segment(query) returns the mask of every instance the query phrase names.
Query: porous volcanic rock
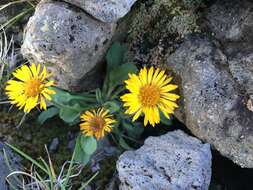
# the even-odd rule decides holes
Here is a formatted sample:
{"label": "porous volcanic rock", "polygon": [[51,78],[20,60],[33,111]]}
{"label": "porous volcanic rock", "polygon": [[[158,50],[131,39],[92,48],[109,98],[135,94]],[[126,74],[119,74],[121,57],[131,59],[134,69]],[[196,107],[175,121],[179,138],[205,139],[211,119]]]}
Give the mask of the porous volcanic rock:
{"label": "porous volcanic rock", "polygon": [[120,190],[194,190],[208,190],[211,177],[211,153],[209,144],[202,144],[202,142],[195,138],[187,135],[179,129],[178,131],[170,132],[159,137],[150,137],[146,140],[144,145],[140,149],[133,151],[128,151],[122,154],[117,162],[117,169],[121,183]]}

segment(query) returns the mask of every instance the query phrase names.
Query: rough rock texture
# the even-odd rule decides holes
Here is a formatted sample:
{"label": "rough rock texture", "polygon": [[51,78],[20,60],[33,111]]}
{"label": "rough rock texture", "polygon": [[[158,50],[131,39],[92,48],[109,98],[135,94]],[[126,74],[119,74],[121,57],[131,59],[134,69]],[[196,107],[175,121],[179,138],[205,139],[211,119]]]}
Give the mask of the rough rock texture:
{"label": "rough rock texture", "polygon": [[223,41],[240,41],[244,40],[253,39],[253,21],[252,2],[245,0],[240,1],[236,0],[222,0],[216,2],[208,11],[208,15],[207,17],[209,22],[207,22],[217,38]]}
{"label": "rough rock texture", "polygon": [[253,2],[248,0],[221,0],[223,1],[218,1],[210,7],[207,11],[207,17],[209,29],[213,33],[215,38],[220,42],[221,42],[224,53],[228,56],[229,68],[231,73],[234,78],[244,89],[249,95],[253,95],[253,34]]}
{"label": "rough rock texture", "polygon": [[6,183],[5,178],[9,173],[9,171],[5,163],[4,155],[1,153],[0,154],[0,172],[1,170],[0,175],[0,189],[2,190],[6,190],[8,189]]}
{"label": "rough rock texture", "polygon": [[[6,176],[10,173],[9,169],[6,164],[5,158],[3,152],[3,148],[5,148],[7,155],[9,159],[10,165],[11,163],[12,168],[14,168],[18,169],[20,167],[18,163],[19,161],[20,163],[20,157],[17,156],[13,154],[14,153],[1,142],[0,143],[0,189],[3,190],[8,190],[9,188],[7,187],[6,180],[5,181]],[[9,178],[10,181],[14,180],[10,178]]]}
{"label": "rough rock texture", "polygon": [[253,51],[250,53],[239,53],[234,57],[229,59],[229,68],[231,73],[234,78],[241,86],[247,93],[249,95],[253,95]]}
{"label": "rough rock texture", "polygon": [[112,22],[116,22],[121,18],[127,14],[130,10],[132,6],[137,0],[84,0],[63,0],[69,3],[73,4],[81,8],[97,19],[103,22],[109,23]]}
{"label": "rough rock texture", "polygon": [[37,63],[44,63],[50,67],[54,74],[59,86],[66,89],[78,89],[80,81],[86,73],[92,72],[91,70],[103,59],[105,52],[106,52],[115,29],[115,24],[103,23],[94,19],[90,16],[82,11],[64,2],[58,2],[47,0],[43,0],[36,8],[35,14],[30,19],[27,25],[24,38],[24,42],[22,46],[22,52],[24,56],[33,61],[33,60]]}
{"label": "rough rock texture", "polygon": [[[253,167],[253,112],[247,107],[246,103],[249,99],[243,85],[238,84],[233,77],[237,75],[238,79],[242,81],[251,74],[244,75],[244,72],[240,73],[240,68],[244,67],[241,61],[229,64],[226,56],[208,37],[197,35],[191,35],[186,39],[176,51],[167,57],[167,64],[175,73],[181,82],[180,86],[181,104],[181,110],[176,114],[196,136],[211,144],[222,154],[241,166],[251,168]],[[232,68],[230,72],[229,68]]]}
{"label": "rough rock texture", "polygon": [[[215,37],[219,40],[225,45],[230,44],[231,48],[226,47],[226,51],[231,54],[236,52],[239,50],[244,49],[248,50],[253,48],[253,2],[249,0],[219,0],[207,10],[207,15],[208,25],[210,29],[214,34]],[[235,49],[235,45],[237,48]]]}
{"label": "rough rock texture", "polygon": [[117,163],[117,169],[121,183],[120,190],[194,190],[208,190],[211,176],[211,153],[209,144],[202,144],[198,139],[188,136],[183,132],[178,130],[159,137],[149,137],[141,148],[135,151],[128,151],[121,155]]}

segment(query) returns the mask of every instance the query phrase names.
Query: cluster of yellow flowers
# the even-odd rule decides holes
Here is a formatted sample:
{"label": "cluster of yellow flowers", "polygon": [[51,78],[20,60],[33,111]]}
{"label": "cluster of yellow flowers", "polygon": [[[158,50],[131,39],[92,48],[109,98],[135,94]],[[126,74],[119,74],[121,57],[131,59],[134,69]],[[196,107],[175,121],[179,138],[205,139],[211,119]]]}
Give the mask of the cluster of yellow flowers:
{"label": "cluster of yellow flowers", "polygon": [[[132,120],[136,121],[143,113],[144,117],[144,123],[145,127],[149,122],[153,127],[156,124],[160,123],[160,112],[162,112],[168,119],[170,116],[178,106],[175,102],[180,97],[170,91],[177,89],[177,85],[170,84],[172,78],[167,76],[164,70],[156,69],[152,67],[148,69],[146,68],[141,69],[138,75],[134,74],[129,74],[129,79],[125,81],[126,88],[129,92],[120,97],[123,102],[123,105],[126,109],[125,113],[133,116]],[[12,104],[16,105],[19,109],[23,109],[25,113],[28,113],[39,104],[40,108],[46,110],[46,105],[45,100],[51,100],[50,95],[55,94],[55,91],[51,90],[49,87],[54,85],[54,82],[49,80],[49,76],[45,66],[41,70],[41,66],[32,64],[31,66],[25,65],[13,72],[14,79],[8,80],[6,88],[6,93]],[[111,132],[113,124],[117,123],[105,108],[100,108],[98,109],[84,112],[81,116],[82,123],[80,125],[81,131],[87,136],[94,136],[98,139],[102,138],[106,133]]]}

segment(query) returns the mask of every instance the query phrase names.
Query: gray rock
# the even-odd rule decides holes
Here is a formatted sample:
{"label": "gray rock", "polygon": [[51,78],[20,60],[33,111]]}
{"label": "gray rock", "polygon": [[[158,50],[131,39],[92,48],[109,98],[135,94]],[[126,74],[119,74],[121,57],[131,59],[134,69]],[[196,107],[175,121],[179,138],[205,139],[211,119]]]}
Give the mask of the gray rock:
{"label": "gray rock", "polygon": [[130,10],[132,6],[137,0],[84,0],[63,0],[69,3],[73,4],[81,8],[97,19],[103,22],[109,23],[112,22],[116,22],[121,18],[125,16]]}
{"label": "gray rock", "polygon": [[229,60],[229,68],[234,78],[249,95],[253,95],[253,52],[251,53],[239,53],[234,57]]}
{"label": "gray rock", "polygon": [[92,190],[91,186],[87,185],[84,189],[85,190]]}
{"label": "gray rock", "polygon": [[217,38],[222,41],[242,41],[253,40],[253,10],[252,12],[253,4],[251,1],[245,0],[221,0],[223,1],[218,1],[208,9],[207,15],[209,28],[212,30]]}
{"label": "gray rock", "polygon": [[75,147],[76,141],[77,140],[73,139],[68,142],[68,147],[69,151],[73,152]]}
{"label": "gray rock", "polygon": [[[248,50],[249,49],[253,50],[253,10],[252,12],[253,6],[253,2],[249,0],[222,0],[218,1],[207,10],[207,15],[208,25],[211,31],[213,32],[214,36],[224,44],[229,44],[233,47],[227,49],[226,51],[231,54],[238,51],[239,50],[244,49]],[[237,48],[237,51],[233,51],[234,50],[235,45]]]}
{"label": "gray rock", "polygon": [[183,131],[178,130],[159,137],[149,137],[141,148],[135,151],[128,151],[121,155],[117,163],[117,168],[120,181],[121,181],[120,190],[194,190],[208,190],[211,176],[211,153],[209,144],[203,144],[198,139],[188,136]]}
{"label": "gray rock", "polygon": [[0,175],[0,189],[2,190],[6,190],[8,189],[6,183],[5,179],[8,174],[10,173],[8,167],[6,165],[4,155],[3,156],[2,152],[0,152],[0,172],[1,170]]}
{"label": "gray rock", "polygon": [[[7,165],[6,166],[6,161],[3,152],[3,147],[5,150],[12,168],[14,169],[18,169],[20,168],[20,164],[21,158],[13,153],[11,150],[2,143],[0,142],[0,176],[0,189],[3,190],[7,190],[9,189],[6,182],[6,178],[10,173],[10,171]],[[15,180],[14,182],[13,178],[9,178],[10,182],[12,182],[13,181],[15,185]]]}
{"label": "gray rock", "polygon": [[[167,57],[167,64],[175,73],[179,82],[181,99],[180,106],[181,110],[176,113],[177,117],[182,120],[194,135],[211,144],[223,155],[229,158],[242,167],[253,168],[253,112],[249,110],[246,104],[247,100],[245,92],[242,88],[244,88],[244,84],[239,84],[233,79],[237,75],[243,79],[248,77],[248,73],[244,76],[243,72],[239,73],[236,68],[236,64],[231,62],[229,65],[227,58],[217,46],[210,40],[206,37],[198,35],[191,35],[186,39],[176,51]],[[233,73],[228,69],[232,67]]]}
{"label": "gray rock", "polygon": [[[56,81],[58,81],[58,86],[67,89],[74,90],[80,88],[81,80],[92,71],[96,65],[101,62],[107,49],[110,44],[111,38],[114,32],[115,24],[103,23],[94,19],[90,16],[82,11],[64,2],[59,2],[48,0],[42,0],[36,8],[35,14],[30,19],[25,30],[24,41],[21,51],[25,57],[34,62],[46,64],[53,73]],[[96,76],[95,79],[100,78]]]}
{"label": "gray rock", "polygon": [[108,157],[115,157],[119,155],[120,153],[120,151],[114,146],[112,144],[107,137],[104,138],[98,141],[97,148],[95,152],[92,156],[91,159],[92,165],[96,165],[97,164],[102,160],[106,159]]}
{"label": "gray rock", "polygon": [[59,139],[58,138],[54,138],[50,144],[49,149],[50,152],[54,152],[58,149],[59,143]]}

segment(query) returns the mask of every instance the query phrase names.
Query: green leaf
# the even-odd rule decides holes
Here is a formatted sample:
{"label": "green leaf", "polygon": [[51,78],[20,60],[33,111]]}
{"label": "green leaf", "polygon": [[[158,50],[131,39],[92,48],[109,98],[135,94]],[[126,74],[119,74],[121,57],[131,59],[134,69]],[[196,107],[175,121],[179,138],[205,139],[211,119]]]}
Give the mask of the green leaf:
{"label": "green leaf", "polygon": [[121,43],[115,42],[108,51],[106,56],[107,66],[107,72],[108,72],[117,66],[123,63],[123,61],[124,55],[127,50],[127,48],[123,45],[119,44]]}
{"label": "green leaf", "polygon": [[124,149],[128,150],[132,150],[132,149],[123,138],[124,137],[120,137],[119,142],[120,146]]}
{"label": "green leaf", "polygon": [[120,110],[120,106],[118,102],[116,101],[109,101],[105,103],[104,106],[109,110],[111,114],[118,112]]}
{"label": "green leaf", "polygon": [[44,168],[44,166],[35,160],[25,153],[19,149],[7,143],[4,143],[8,146],[23,157],[27,160],[29,161],[34,165],[35,165],[47,174],[48,174],[48,172],[46,168]]}
{"label": "green leaf", "polygon": [[135,138],[139,138],[141,136],[144,131],[144,127],[141,123],[137,122],[131,123],[127,121],[123,120],[122,123],[123,128],[127,131],[127,134],[131,137]]}
{"label": "green leaf", "polygon": [[75,161],[80,163],[81,164],[85,165],[89,162],[90,158],[90,155],[85,153],[83,150],[81,143],[81,139],[83,135],[79,135],[76,140],[75,151],[74,149],[75,153],[74,158]]}
{"label": "green leaf", "polygon": [[55,107],[52,107],[48,109],[47,110],[42,112],[39,116],[37,120],[37,122],[41,125],[48,119],[52,118],[53,117],[59,113],[59,109]]}
{"label": "green leaf", "polygon": [[75,104],[77,103],[81,105],[85,104],[88,105],[88,104],[96,102],[96,96],[89,93],[79,95],[77,94],[72,94],[68,92],[58,88],[54,87],[49,87],[56,92],[55,94],[51,95],[52,99],[52,103],[56,104],[56,106],[61,107],[65,107],[70,105]]}
{"label": "green leaf", "polygon": [[52,87],[50,88],[56,92],[55,94],[51,95],[53,102],[55,102],[59,104],[61,104],[68,103],[72,98],[71,94],[68,92],[60,89],[58,88]]}
{"label": "green leaf", "polygon": [[138,69],[137,68],[134,64],[130,63],[126,63],[126,64],[121,65],[117,67],[110,71],[109,76],[109,82],[108,80],[109,85],[109,89],[112,89],[119,85],[123,83],[124,80],[128,79],[128,74],[131,73],[137,73]]}
{"label": "green leaf", "polygon": [[81,113],[80,111],[72,110],[73,109],[62,108],[61,110],[60,108],[60,112],[59,115],[61,119],[68,123],[72,123],[73,122],[78,118],[79,118],[79,117]]}
{"label": "green leaf", "polygon": [[94,137],[86,136],[82,135],[80,139],[80,143],[83,150],[86,154],[91,155],[96,151],[97,147],[97,142],[95,138]]}
{"label": "green leaf", "polygon": [[101,103],[102,101],[102,93],[100,89],[96,89],[96,98],[97,102]]}

